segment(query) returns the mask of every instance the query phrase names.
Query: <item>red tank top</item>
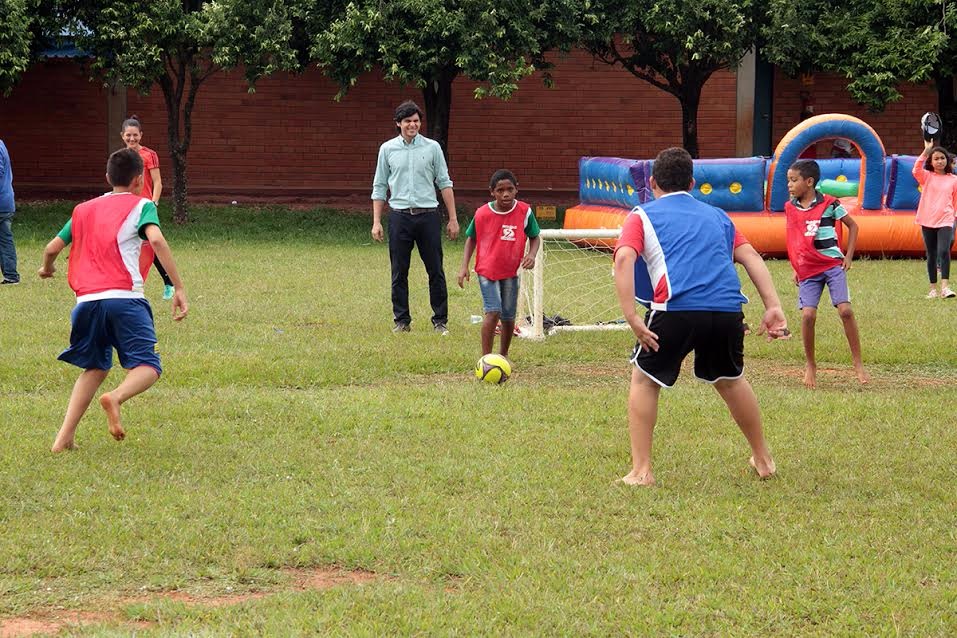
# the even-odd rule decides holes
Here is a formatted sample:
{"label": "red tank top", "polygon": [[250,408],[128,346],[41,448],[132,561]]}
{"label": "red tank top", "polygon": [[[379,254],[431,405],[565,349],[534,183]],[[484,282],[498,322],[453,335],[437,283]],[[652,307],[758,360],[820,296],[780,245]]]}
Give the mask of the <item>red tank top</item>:
{"label": "red tank top", "polygon": [[476,246],[476,261],[475,272],[490,280],[497,281],[511,278],[516,276],[525,251],[526,239],[525,227],[530,208],[526,202],[516,201],[511,211],[507,213],[496,212],[487,204],[477,210],[474,218]]}

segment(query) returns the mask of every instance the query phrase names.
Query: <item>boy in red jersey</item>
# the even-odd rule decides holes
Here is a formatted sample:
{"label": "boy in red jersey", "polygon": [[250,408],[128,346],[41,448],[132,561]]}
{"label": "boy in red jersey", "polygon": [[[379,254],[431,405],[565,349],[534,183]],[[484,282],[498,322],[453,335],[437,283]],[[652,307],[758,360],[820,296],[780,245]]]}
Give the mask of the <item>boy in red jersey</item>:
{"label": "boy in red jersey", "polygon": [[[538,223],[529,205],[516,199],[517,181],[511,171],[499,170],[494,173],[490,181],[490,191],[495,200],[478,209],[466,232],[463,262],[457,278],[459,286],[464,288],[464,281],[470,279],[469,266],[473,253],[477,251],[475,270],[479,277],[485,315],[481,332],[482,354],[490,354],[493,347],[495,329],[500,319],[502,324],[500,347],[500,355],[507,357],[514,329],[519,287],[518,268],[533,268],[540,243]],[[525,252],[526,238],[529,238],[529,250]]]}
{"label": "boy in red jersey", "polygon": [[43,263],[37,274],[42,278],[53,277],[56,257],[72,242],[69,258],[68,280],[78,299],[71,316],[72,328],[69,347],[57,358],[84,369],[74,386],[63,422],[52,447],[53,452],[75,449],[74,437],[77,425],[112,366],[113,347],[117,350],[121,365],[129,371],[117,388],[100,396],[100,404],[106,413],[109,432],[118,441],[126,436],[120,420],[120,404],[151,387],[158,379],[162,371],[156,349],[157,342],[151,309],[143,294],[143,273],[139,270],[140,254],[144,238],[166,268],[176,288],[172,301],[173,317],[177,322],[187,316],[188,306],[185,291],[169,247],[160,229],[155,203],[136,195],[142,188],[144,164],[139,154],[129,148],[112,153],[107,164],[107,179],[114,189],[98,198],[79,204],[74,210],[70,220],[44,250]]}
{"label": "boy in red jersey", "polygon": [[[843,323],[857,378],[861,384],[869,383],[869,376],[863,368],[859,331],[850,302],[846,271],[851,268],[859,228],[837,199],[815,189],[820,177],[820,167],[814,160],[798,160],[787,170],[787,184],[791,200],[785,204],[787,252],[794,272],[794,280],[799,289],[798,301],[802,314],[802,338],[806,360],[804,379],[805,387],[813,389],[816,385],[815,327],[817,308],[825,285]],[[838,220],[846,226],[849,234],[846,254],[841,251],[837,241],[836,224]]]}

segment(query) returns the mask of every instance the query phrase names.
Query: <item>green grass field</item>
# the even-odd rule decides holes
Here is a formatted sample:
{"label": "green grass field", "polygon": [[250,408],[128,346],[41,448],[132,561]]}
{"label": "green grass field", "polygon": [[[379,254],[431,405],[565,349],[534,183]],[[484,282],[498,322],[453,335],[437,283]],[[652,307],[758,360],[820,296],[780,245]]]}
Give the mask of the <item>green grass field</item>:
{"label": "green grass field", "polygon": [[[686,375],[663,396],[656,439],[656,489],[631,489],[612,484],[629,466],[625,413],[631,339],[627,333],[558,335],[543,343],[514,342],[515,376],[500,388],[470,378],[479,347],[478,327],[468,322],[481,308],[476,281],[462,291],[453,285],[463,242],[446,244],[451,334],[443,339],[429,331],[426,276],[416,257],[412,275],[413,333],[392,335],[387,248],[369,242],[369,219],[321,210],[196,208],[191,226],[165,228],[187,284],[192,311],[183,324],[173,324],[155,273],[148,281],[166,374],[156,387],[124,405],[125,442],[110,440],[100,408],[92,408],[79,427],[77,452],[53,456],[49,450],[78,370],[55,360],[68,341],[71,299],[63,260],[53,281],[35,278],[43,246],[70,214],[68,204],[23,205],[14,224],[24,284],[0,290],[0,620],[49,619],[87,612],[87,624],[63,627],[70,635],[420,635],[947,636],[957,634],[957,409],[957,301],[926,301],[923,264],[914,260],[858,262],[849,275],[872,386],[857,386],[837,313],[823,306],[818,323],[819,389],[804,390],[796,294],[786,262],[770,263],[796,337],[788,342],[747,341],[747,369],[762,407],[779,476],[762,483],[747,471],[748,447],[713,390]],[[334,567],[372,573],[362,581],[321,588],[296,587],[290,570]],[[227,605],[202,603],[249,593],[266,593]],[[762,314],[759,301],[746,307],[752,325]]]}

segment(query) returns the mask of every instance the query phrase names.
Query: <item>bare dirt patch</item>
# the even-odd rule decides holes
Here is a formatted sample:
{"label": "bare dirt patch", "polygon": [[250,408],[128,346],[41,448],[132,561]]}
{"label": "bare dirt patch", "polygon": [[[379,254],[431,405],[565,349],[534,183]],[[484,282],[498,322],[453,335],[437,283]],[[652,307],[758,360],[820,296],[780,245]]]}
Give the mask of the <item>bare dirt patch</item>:
{"label": "bare dirt patch", "polygon": [[163,600],[170,600],[189,605],[195,605],[212,608],[226,607],[264,598],[282,591],[312,591],[329,589],[341,585],[362,585],[384,578],[367,570],[352,570],[334,567],[288,568],[280,570],[288,579],[288,583],[272,589],[217,596],[194,595],[182,590],[159,592],[150,595],[115,599],[110,602],[104,601],[100,608],[86,610],[38,609],[26,616],[4,619],[0,619],[0,638],[17,638],[36,635],[54,635],[70,627],[78,627],[95,624],[115,624],[134,629],[142,629],[152,626],[151,622],[127,620],[121,613],[120,608],[132,604],[146,604]]}
{"label": "bare dirt patch", "polygon": [[38,610],[29,616],[0,620],[0,638],[18,638],[27,636],[55,634],[66,628],[105,623],[121,623],[132,629],[145,629],[153,624],[145,621],[129,621],[122,618],[118,612],[100,611],[65,610]]}

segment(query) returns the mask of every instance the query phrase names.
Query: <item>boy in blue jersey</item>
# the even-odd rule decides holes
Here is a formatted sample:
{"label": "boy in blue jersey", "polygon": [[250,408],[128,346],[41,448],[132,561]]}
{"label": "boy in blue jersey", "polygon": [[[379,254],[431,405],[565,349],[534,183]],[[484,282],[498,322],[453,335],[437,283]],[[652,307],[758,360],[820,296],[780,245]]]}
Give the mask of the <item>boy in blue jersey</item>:
{"label": "boy in blue jersey", "polygon": [[[694,186],[692,157],[682,148],[669,148],[658,154],[650,181],[656,200],[635,208],[626,220],[614,254],[615,288],[625,319],[638,338],[631,360],[634,365],[629,396],[628,417],[633,469],[620,480],[628,485],[654,485],[651,462],[652,440],[661,388],[674,385],[686,354],[695,351],[695,376],[715,387],[751,446],[750,464],[762,479],[772,476],[776,468],[764,439],[760,412],[754,391],[743,375],[743,348],[744,326],[741,305],[748,300],[742,295],[734,261],[742,264],[758,290],[766,309],[758,334],[766,333],[769,339],[788,336],[787,323],[764,260],[738,232],[725,212],[695,199],[688,193]],[[650,308],[643,321],[637,314],[635,300]]]}

